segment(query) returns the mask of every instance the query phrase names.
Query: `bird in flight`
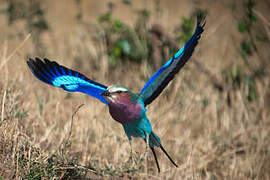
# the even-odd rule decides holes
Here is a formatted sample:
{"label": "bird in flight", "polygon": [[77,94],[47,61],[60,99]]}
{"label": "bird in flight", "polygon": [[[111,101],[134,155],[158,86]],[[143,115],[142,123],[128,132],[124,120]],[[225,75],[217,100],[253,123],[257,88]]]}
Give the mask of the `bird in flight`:
{"label": "bird in flight", "polygon": [[124,86],[116,85],[107,86],[91,80],[84,75],[80,73],[60,65],[56,61],[51,61],[45,58],[42,60],[38,58],[32,59],[30,58],[27,62],[28,65],[33,74],[40,80],[46,83],[63,89],[72,92],[81,92],[93,96],[108,106],[109,112],[113,119],[122,124],[122,125],[126,134],[131,144],[132,137],[141,137],[149,146],[154,156],[158,171],[161,172],[154,148],[156,147],[161,149],[172,163],[174,166],[178,167],[164,148],[159,137],[153,132],[151,124],[146,115],[146,106],[152,103],[161,93],[168,84],[185,64],[190,58],[194,50],[197,45],[201,35],[204,30],[205,20],[205,16],[201,14],[197,16],[197,24],[195,32],[186,44],[170,59],[149,79],[139,94],[134,93]]}

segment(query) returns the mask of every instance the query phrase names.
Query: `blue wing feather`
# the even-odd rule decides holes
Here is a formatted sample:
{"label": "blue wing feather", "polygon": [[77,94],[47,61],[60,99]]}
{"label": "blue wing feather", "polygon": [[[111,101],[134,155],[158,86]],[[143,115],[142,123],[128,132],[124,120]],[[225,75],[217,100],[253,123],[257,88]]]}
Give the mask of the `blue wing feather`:
{"label": "blue wing feather", "polygon": [[140,97],[144,103],[146,105],[145,106],[149,104],[159,96],[159,95],[168,84],[185,64],[189,59],[191,56],[197,44],[201,34],[204,30],[205,21],[205,17],[203,14],[199,14],[197,18],[197,26],[195,32],[186,44],[168,61],[149,79],[143,88],[140,93]]}
{"label": "blue wing feather", "polygon": [[60,65],[57,63],[44,58],[44,61],[38,58],[35,58],[35,60],[30,58],[27,62],[28,65],[33,74],[40,80],[50,85],[62,88],[67,91],[76,92],[81,92],[92,96],[98,99],[104,103],[107,104],[109,103],[99,94],[104,91],[108,88],[107,87],[103,85],[89,79],[87,77],[80,73],[72,70]]}

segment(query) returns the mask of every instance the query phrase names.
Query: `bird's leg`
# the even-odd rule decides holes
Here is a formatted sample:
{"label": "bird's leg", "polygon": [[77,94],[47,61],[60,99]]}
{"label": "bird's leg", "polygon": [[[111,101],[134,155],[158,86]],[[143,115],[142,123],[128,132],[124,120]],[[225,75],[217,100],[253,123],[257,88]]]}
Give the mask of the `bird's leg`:
{"label": "bird's leg", "polygon": [[133,164],[135,162],[136,163],[135,159],[133,155],[132,141],[131,137],[130,139],[129,137],[130,151],[130,155],[128,161],[129,162],[130,160]]}
{"label": "bird's leg", "polygon": [[132,158],[133,154],[132,141],[133,140],[129,140],[130,148],[130,157],[128,158]]}
{"label": "bird's leg", "polygon": [[148,137],[146,132],[144,131],[145,138],[144,139],[146,147],[145,145],[145,151],[143,155],[144,158],[147,152],[148,146]]}

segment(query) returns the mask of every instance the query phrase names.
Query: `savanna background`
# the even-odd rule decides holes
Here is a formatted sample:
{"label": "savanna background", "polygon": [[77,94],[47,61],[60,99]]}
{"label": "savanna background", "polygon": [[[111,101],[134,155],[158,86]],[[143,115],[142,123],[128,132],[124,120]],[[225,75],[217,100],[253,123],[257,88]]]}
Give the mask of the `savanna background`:
{"label": "savanna background", "polygon": [[[270,72],[270,2],[266,0],[208,0],[204,1],[190,0],[137,0],[94,1],[78,0],[63,1],[45,0],[0,0],[0,68],[1,72],[0,85],[1,111],[0,116],[0,179],[162,179],[270,179]],[[164,146],[180,167],[176,169],[159,149],[157,151],[162,173],[157,172],[154,160],[149,148],[145,154],[145,145],[143,139],[133,139],[134,161],[129,160],[130,147],[121,125],[117,123],[111,118],[105,105],[91,97],[80,93],[68,93],[40,82],[31,73],[26,64],[27,57],[47,57],[84,74],[90,78],[106,85],[115,84],[123,84],[138,93],[150,76],[176,52],[187,41],[194,31],[197,12],[205,11],[207,15],[205,30],[191,59],[161,95],[148,108],[147,114],[155,131],[160,137]]]}

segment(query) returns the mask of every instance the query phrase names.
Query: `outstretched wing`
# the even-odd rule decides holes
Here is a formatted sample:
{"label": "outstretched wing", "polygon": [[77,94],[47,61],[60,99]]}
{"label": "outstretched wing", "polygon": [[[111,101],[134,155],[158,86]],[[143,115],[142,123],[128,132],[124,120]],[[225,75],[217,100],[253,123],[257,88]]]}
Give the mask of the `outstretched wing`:
{"label": "outstretched wing", "polygon": [[45,58],[43,62],[40,58],[31,59],[31,57],[27,62],[28,65],[33,74],[40,80],[48,84],[58,87],[62,88],[67,91],[76,92],[80,92],[85,93],[94,97],[106,104],[108,104],[108,102],[99,94],[104,91],[105,91],[107,87],[103,85],[89,79],[87,77],[80,73],[67,68],[58,64],[57,62],[51,61]]}
{"label": "outstretched wing", "polygon": [[197,44],[201,34],[204,30],[205,20],[205,15],[202,14],[197,16],[197,24],[195,32],[186,44],[168,61],[149,79],[145,85],[140,93],[140,97],[143,101],[145,105],[145,106],[149,104],[159,96],[159,95],[168,84],[185,64],[189,59],[191,56]]}

